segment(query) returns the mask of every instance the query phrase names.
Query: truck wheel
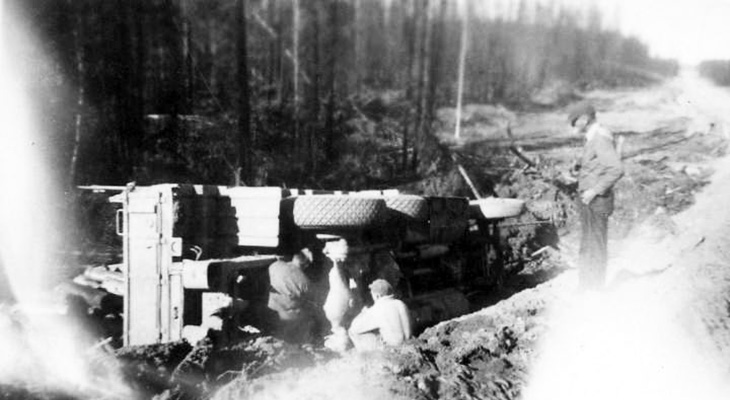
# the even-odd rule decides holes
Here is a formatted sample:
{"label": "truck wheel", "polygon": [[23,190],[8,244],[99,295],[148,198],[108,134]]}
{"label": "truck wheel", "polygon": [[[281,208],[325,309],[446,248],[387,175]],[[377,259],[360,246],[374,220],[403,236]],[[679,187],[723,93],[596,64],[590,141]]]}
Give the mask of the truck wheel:
{"label": "truck wheel", "polygon": [[423,197],[415,195],[398,195],[396,196],[385,196],[384,199],[387,206],[390,217],[398,219],[405,219],[411,221],[426,221],[429,217],[428,203]]}
{"label": "truck wheel", "polygon": [[384,200],[378,198],[374,198],[334,195],[308,195],[297,197],[294,202],[293,211],[294,222],[299,228],[316,230],[327,229],[352,229],[368,227],[380,223],[386,207]]}

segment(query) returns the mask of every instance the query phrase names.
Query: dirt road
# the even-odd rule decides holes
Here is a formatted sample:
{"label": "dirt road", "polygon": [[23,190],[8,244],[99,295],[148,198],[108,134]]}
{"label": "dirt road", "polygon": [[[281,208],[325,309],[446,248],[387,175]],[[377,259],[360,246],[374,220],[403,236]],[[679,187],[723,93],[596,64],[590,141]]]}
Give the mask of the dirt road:
{"label": "dirt road", "polygon": [[[730,92],[713,87],[688,73],[662,87],[622,92],[594,92],[587,95],[598,104],[603,122],[629,137],[627,149],[635,155],[626,161],[628,174],[619,190],[626,191],[612,226],[609,290],[601,293],[578,293],[576,271],[571,269],[551,281],[517,294],[489,308],[435,326],[404,347],[380,353],[350,354],[311,367],[237,380],[219,392],[218,398],[355,398],[436,398],[543,399],[688,398],[727,399],[730,368],[730,259],[730,208],[726,206],[730,187],[730,158],[713,159],[713,151],[724,147],[723,117],[730,106]],[[696,198],[696,205],[677,215],[666,207],[678,176],[706,180],[714,169],[711,180]],[[554,115],[526,115],[516,134],[524,137],[550,126],[558,127],[562,119]],[[574,149],[554,148],[551,153],[556,159],[569,158]],[[663,174],[670,177],[656,185],[654,177]],[[563,238],[568,250],[575,236]],[[691,194],[703,185],[689,186]],[[655,168],[650,181],[648,168]]]}
{"label": "dirt road", "polygon": [[[709,186],[699,194],[693,207],[673,218],[674,233],[659,241],[650,239],[650,235],[627,237],[619,255],[612,260],[612,290],[598,294],[567,296],[552,305],[550,313],[550,330],[540,342],[540,356],[531,372],[524,399],[616,399],[645,399],[649,398],[682,399],[692,398],[715,399],[727,398],[730,393],[727,377],[730,369],[730,315],[727,306],[730,302],[730,236],[730,210],[725,206],[730,189],[730,158],[726,157],[714,163],[715,173]],[[673,88],[681,90],[680,101],[685,101],[684,107],[718,126],[730,107],[730,95],[687,74],[671,84]]]}

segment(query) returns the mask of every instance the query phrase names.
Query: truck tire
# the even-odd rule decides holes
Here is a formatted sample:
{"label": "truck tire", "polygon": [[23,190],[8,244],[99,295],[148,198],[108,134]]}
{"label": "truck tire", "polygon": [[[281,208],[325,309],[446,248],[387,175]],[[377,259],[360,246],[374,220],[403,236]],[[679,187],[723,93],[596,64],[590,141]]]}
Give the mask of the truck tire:
{"label": "truck tire", "polygon": [[338,229],[356,229],[368,227],[380,223],[386,208],[385,201],[379,198],[362,197],[335,195],[308,195],[295,198],[292,214],[295,225],[303,229],[317,230]]}
{"label": "truck tire", "polygon": [[428,204],[426,199],[420,196],[414,195],[398,195],[396,196],[385,196],[384,198],[390,217],[400,220],[402,219],[421,222],[428,220],[429,216]]}

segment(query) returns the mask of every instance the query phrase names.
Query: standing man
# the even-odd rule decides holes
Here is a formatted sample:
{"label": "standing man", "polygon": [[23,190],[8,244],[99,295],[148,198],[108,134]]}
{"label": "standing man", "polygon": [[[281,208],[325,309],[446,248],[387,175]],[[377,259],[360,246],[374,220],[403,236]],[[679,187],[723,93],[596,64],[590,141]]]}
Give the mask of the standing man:
{"label": "standing man", "polygon": [[569,114],[569,123],[577,134],[585,135],[586,140],[578,171],[578,186],[581,229],[581,238],[579,254],[579,282],[582,289],[601,289],[605,283],[607,264],[607,238],[608,218],[614,210],[614,198],[613,187],[624,173],[621,161],[612,132],[599,124],[596,119],[596,112],[593,106],[587,103],[580,103]]}
{"label": "standing man", "polygon": [[382,344],[391,345],[399,345],[411,337],[412,331],[410,314],[406,305],[402,301],[395,298],[392,286],[385,279],[376,279],[369,286],[374,303],[371,308],[366,308],[352,321],[349,332],[356,349],[361,350],[371,350],[377,348]]}

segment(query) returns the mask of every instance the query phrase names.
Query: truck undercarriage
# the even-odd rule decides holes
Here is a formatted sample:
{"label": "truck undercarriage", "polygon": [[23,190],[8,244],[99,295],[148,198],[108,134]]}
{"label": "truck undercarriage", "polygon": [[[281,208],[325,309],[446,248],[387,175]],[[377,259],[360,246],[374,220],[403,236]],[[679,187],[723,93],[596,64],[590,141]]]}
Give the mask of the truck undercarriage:
{"label": "truck undercarriage", "polygon": [[440,321],[467,313],[470,309],[469,295],[499,283],[503,270],[497,221],[522,212],[523,202],[515,199],[489,199],[474,201],[458,197],[425,197],[388,191],[341,192],[305,191],[272,187],[234,187],[164,184],[144,187],[129,187],[109,200],[121,204],[117,216],[117,232],[123,239],[123,264],[88,269],[83,277],[123,301],[122,344],[141,345],[187,340],[194,343],[211,329],[224,330],[229,336],[250,329],[276,334],[276,321],[264,317],[270,289],[268,267],[277,260],[287,260],[304,247],[312,251],[312,266],[306,270],[313,287],[313,305],[321,314],[316,318],[320,336],[329,335],[325,344],[338,350],[348,346],[346,330],[350,320],[366,305],[372,302],[366,289],[374,279],[383,278],[392,284],[398,296],[407,304],[417,331]]}

